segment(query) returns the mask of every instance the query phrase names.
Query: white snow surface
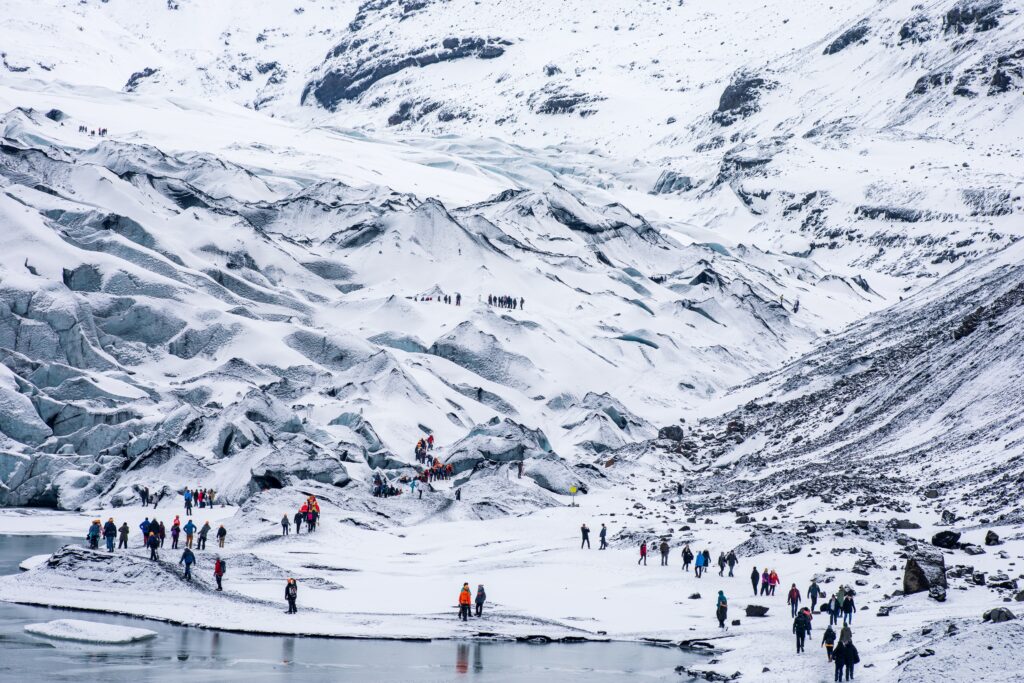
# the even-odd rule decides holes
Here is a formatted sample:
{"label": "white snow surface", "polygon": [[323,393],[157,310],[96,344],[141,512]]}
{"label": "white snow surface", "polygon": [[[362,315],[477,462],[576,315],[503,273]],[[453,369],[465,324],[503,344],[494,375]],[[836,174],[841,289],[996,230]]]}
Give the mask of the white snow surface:
{"label": "white snow surface", "polygon": [[[714,646],[715,653],[693,675],[758,681],[833,680],[820,646],[824,615],[816,615],[807,654],[796,656],[784,597],[790,585],[856,586],[861,681],[1006,681],[1019,679],[1021,622],[984,623],[983,613],[1023,602],[1024,362],[1024,201],[1024,8],[1015,0],[844,0],[703,2],[400,0],[221,3],[196,0],[8,0],[0,30],[0,525],[5,533],[83,536],[93,518],[130,524],[129,552],[68,547],[0,580],[0,600],[118,613],[214,628],[341,637],[657,639]],[[169,540],[155,563],[141,547],[139,523],[183,514],[182,490],[215,487],[222,505],[193,511],[193,521],[227,526],[227,547],[199,551],[194,580],[186,584]],[[948,583],[945,596],[901,595],[906,562],[946,529],[963,534],[943,555]],[[410,490],[414,442],[430,433],[456,477]],[[735,578],[679,572],[682,543],[713,553],[740,549]],[[317,533],[281,537],[280,520],[314,492],[324,511]],[[462,582],[487,586],[486,618],[460,623],[453,607]],[[748,595],[751,567],[777,569],[782,582],[775,597]],[[285,578],[298,579],[300,616],[282,616]],[[64,619],[63,631],[116,639],[108,626]],[[719,589],[730,599],[729,628],[720,632],[712,614]],[[369,495],[375,473],[403,491],[390,499]],[[213,591],[213,558],[226,559],[225,592]],[[515,310],[488,305],[489,294],[523,298]],[[580,523],[590,524],[593,549],[578,549]],[[160,499],[156,509],[138,507],[142,486]],[[640,541],[651,543],[650,566],[636,566]],[[656,544],[671,544],[671,566],[660,568]],[[746,605],[769,606],[767,618],[745,617]],[[608,525],[611,548],[597,550],[600,524]]]}
{"label": "white snow surface", "polygon": [[42,623],[24,625],[24,630],[29,633],[49,638],[93,643],[106,645],[127,644],[149,639],[155,637],[157,633],[147,629],[108,624],[100,622],[74,619],[60,619]]}

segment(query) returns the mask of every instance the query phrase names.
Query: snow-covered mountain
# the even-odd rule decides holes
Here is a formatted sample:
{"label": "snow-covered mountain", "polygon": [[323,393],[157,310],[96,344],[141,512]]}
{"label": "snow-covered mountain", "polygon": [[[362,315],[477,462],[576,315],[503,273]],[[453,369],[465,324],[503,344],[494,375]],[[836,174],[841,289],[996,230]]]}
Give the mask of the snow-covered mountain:
{"label": "snow-covered mountain", "polygon": [[[4,6],[0,79],[0,505],[133,516],[142,486],[174,499],[188,486],[214,487],[231,507],[212,513],[231,524],[240,593],[200,608],[203,625],[267,630],[266,577],[300,575],[324,606],[304,634],[467,637],[433,612],[434,580],[452,580],[451,529],[475,543],[458,568],[500,577],[505,592],[492,634],[677,639],[685,627],[705,638],[709,607],[696,598],[654,625],[616,603],[653,604],[678,594],[676,578],[639,583],[616,564],[641,541],[702,544],[805,578],[856,586],[866,621],[856,637],[874,651],[868,680],[924,680],[961,645],[1013,642],[970,620],[1019,594],[1012,553],[1023,552],[1021,338],[1024,181],[1024,8],[1009,0],[781,2],[377,0],[220,3],[196,0],[12,0]],[[81,591],[77,577],[105,570],[107,560],[75,549],[0,587],[0,597],[93,609],[104,596]],[[791,669],[762,646],[785,631],[744,625],[704,675],[784,681]],[[133,598],[129,613],[175,619],[195,611],[192,587],[176,585],[173,570],[128,553],[112,564],[120,582],[142,576],[169,583],[176,608]],[[403,488],[421,472],[412,445],[430,433],[454,477],[387,500],[370,495],[375,475]],[[280,515],[314,492],[329,519],[322,542],[276,537]],[[567,552],[581,521],[610,526],[612,551],[584,567]],[[360,596],[380,592],[371,577],[394,566],[413,606]],[[331,578],[342,546],[356,571],[345,587]],[[931,548],[930,534],[954,526],[968,537]],[[30,516],[4,511],[5,524],[32,531]],[[591,594],[574,596],[561,578],[572,573]],[[78,517],[43,512],[59,532]],[[1002,533],[988,553],[980,545],[993,525]],[[593,604],[597,588],[614,596],[604,607]],[[998,675],[986,659],[973,678]]]}
{"label": "snow-covered mountain", "polygon": [[[621,205],[591,206],[557,184],[542,190],[515,189],[461,208],[376,185],[356,188],[332,179],[308,183],[247,169],[205,152],[169,154],[151,146],[107,140],[82,150],[63,140],[69,126],[35,111],[15,109],[3,118],[4,238],[4,340],[11,418],[5,425],[9,503],[76,505],[132,483],[110,479],[124,467],[146,471],[148,459],[174,450],[166,484],[178,488],[199,474],[233,497],[259,491],[270,459],[281,483],[289,466],[306,473],[303,456],[288,466],[280,442],[374,467],[409,468],[411,444],[429,432],[451,444],[491,417],[510,418],[550,435],[547,450],[579,457],[656,435],[652,424],[780,362],[816,338],[885,303],[866,281],[829,274],[808,259],[770,254],[751,247],[680,243]],[[51,479],[68,461],[75,463],[73,483]],[[488,304],[489,296],[516,297],[514,310]]]}
{"label": "snow-covered mountain", "polygon": [[[14,2],[8,14],[4,62],[14,77],[68,80],[132,92],[228,100],[298,122],[346,126],[385,135],[424,135],[423,143],[489,164],[518,165],[517,174],[579,178],[586,186],[615,188],[618,199],[650,218],[679,217],[772,251],[815,254],[820,259],[915,279],[935,277],[967,259],[997,250],[1019,237],[1021,137],[1024,17],[1016,3],[997,0],[886,1],[705,3],[643,2],[560,3],[555,21],[550,3],[520,0],[495,5],[474,0],[258,3],[246,14],[196,0],[144,4],[115,0],[53,4],[49,12],[38,12],[38,3]],[[491,139],[517,145],[502,150]]]}

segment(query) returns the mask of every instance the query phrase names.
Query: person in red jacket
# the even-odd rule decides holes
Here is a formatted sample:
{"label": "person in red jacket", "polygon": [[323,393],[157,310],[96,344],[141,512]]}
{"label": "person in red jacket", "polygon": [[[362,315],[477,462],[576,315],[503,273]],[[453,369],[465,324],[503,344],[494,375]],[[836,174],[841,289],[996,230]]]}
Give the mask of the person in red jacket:
{"label": "person in red jacket", "polygon": [[215,561],[214,574],[217,585],[217,591],[222,591],[222,578],[225,572],[225,563],[218,555]]}
{"label": "person in red jacket", "polygon": [[787,602],[791,607],[791,615],[794,619],[796,617],[799,609],[799,605],[801,601],[801,594],[794,582],[787,596]]}
{"label": "person in red jacket", "polygon": [[459,595],[459,618],[467,622],[470,615],[470,609],[472,602],[472,597],[470,587],[468,583],[464,583]]}
{"label": "person in red jacket", "polygon": [[640,546],[640,556],[638,560],[638,565],[642,562],[646,567],[647,561],[647,545],[645,539]]}

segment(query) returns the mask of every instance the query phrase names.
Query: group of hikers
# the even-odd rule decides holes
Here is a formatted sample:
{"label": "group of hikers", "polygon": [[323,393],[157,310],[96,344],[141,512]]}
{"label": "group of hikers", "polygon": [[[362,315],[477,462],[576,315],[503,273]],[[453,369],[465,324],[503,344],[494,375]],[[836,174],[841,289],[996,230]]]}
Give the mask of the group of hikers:
{"label": "group of hikers", "polygon": [[431,459],[428,451],[432,450],[434,445],[434,437],[432,433],[427,436],[427,439],[421,438],[418,440],[414,449],[415,456],[418,463],[428,463]]}
{"label": "group of hikers", "polygon": [[315,495],[309,495],[291,519],[287,513],[284,513],[281,522],[283,536],[289,535],[293,521],[296,535],[300,535],[303,524],[305,524],[307,529],[307,533],[312,533],[316,528],[320,514],[320,507]]}
{"label": "group of hikers", "polygon": [[388,498],[394,496],[401,495],[403,491],[401,487],[395,485],[395,483],[388,479],[379,472],[373,474],[373,486],[372,493],[374,497],[381,498]]}
{"label": "group of hikers", "polygon": [[505,295],[488,295],[487,302],[490,305],[502,308],[515,309],[523,309],[525,304],[525,298]]}
{"label": "group of hikers", "polygon": [[461,293],[456,293],[454,297],[450,295],[424,296],[420,296],[414,297],[414,301],[424,302],[435,301],[449,305],[453,303],[457,306],[461,306],[462,296],[461,298]]}
{"label": "group of hikers", "polygon": [[155,494],[151,494],[150,489],[144,485],[139,487],[136,487],[142,506],[147,508],[151,501],[155,510],[159,502],[163,498],[164,492],[163,488]]}
{"label": "group of hikers", "polygon": [[183,493],[183,498],[186,514],[192,514],[192,509],[194,505],[200,508],[212,508],[214,504],[216,493],[214,489],[190,489],[186,487]]}
{"label": "group of hikers", "polygon": [[[798,654],[804,652],[805,641],[810,632],[814,612],[820,600],[828,599],[821,611],[828,614],[830,622],[823,636],[822,643],[829,661],[835,664],[835,681],[852,680],[854,667],[860,660],[858,651],[852,640],[852,632],[850,628],[856,608],[853,589],[841,585],[830,598],[814,579],[806,592],[811,606],[801,608],[802,595],[794,583],[787,596],[787,602],[790,606]],[[750,576],[754,596],[774,596],[780,581],[778,573],[773,569],[766,568],[760,572],[755,566]],[[699,578],[711,568],[711,552],[706,549],[694,553],[687,542],[682,548],[683,570],[688,571],[692,562],[696,577]],[[718,553],[719,576],[724,576],[727,567],[729,577],[733,577],[738,558],[734,550]],[[716,601],[715,614],[720,628],[725,629],[728,613],[728,601],[723,591],[719,591]],[[657,546],[661,556],[661,566],[669,566],[670,547],[664,537]],[[585,522],[581,527],[581,548],[590,548],[590,529]],[[640,543],[639,564],[647,565],[648,545],[646,539]],[[600,549],[607,549],[607,527],[602,523],[600,531]],[[843,623],[838,637],[834,628],[841,619]]]}
{"label": "group of hikers", "polygon": [[[860,660],[858,651],[852,640],[852,631],[850,627],[856,608],[852,589],[841,585],[823,607],[821,611],[828,614],[830,621],[823,635],[821,644],[825,648],[828,661],[835,664],[835,681],[848,680],[853,680],[854,667]],[[810,633],[814,613],[818,600],[827,596],[814,579],[807,590],[807,595],[811,602],[811,607],[801,607],[802,595],[794,582],[787,596],[793,619],[793,632],[796,637],[796,653],[803,653],[806,639]],[[834,627],[838,623],[841,614],[843,623],[837,638]]]}
{"label": "group of hikers", "polygon": [[482,584],[478,585],[475,600],[472,595],[469,583],[464,583],[458,597],[459,613],[459,618],[464,621],[468,621],[472,605],[475,604],[475,617],[482,617],[484,604],[486,600],[486,593]]}
{"label": "group of hikers", "polygon": [[[184,564],[184,580],[192,580],[191,566],[197,562],[194,550],[204,550],[212,527],[208,521],[199,529],[190,518],[182,527],[179,516],[175,516],[170,528],[171,548],[178,549],[181,534],[185,533],[185,545],[179,564]],[[118,538],[118,549],[127,549],[130,528],[126,521],[119,528],[112,517],[102,524],[98,518],[93,520],[87,532],[86,538],[91,549],[98,549],[101,536],[104,541],[108,552],[114,553],[114,541]],[[146,517],[140,525],[143,547],[150,550],[149,560],[159,561],[158,550],[164,546],[168,534],[165,523]],[[217,590],[222,590],[221,583],[225,567],[224,561],[217,554],[214,564],[214,576],[217,583]],[[226,528],[221,524],[215,534],[219,548],[224,548],[227,533]]]}
{"label": "group of hikers", "polygon": [[780,580],[778,575],[774,569],[770,570],[766,568],[759,574],[755,566],[750,577],[753,589],[754,595],[758,595],[758,584],[760,581],[760,595],[765,596],[770,595],[774,595]]}
{"label": "group of hikers", "polygon": [[85,125],[78,125],[78,133],[86,133],[92,136],[106,136],[109,130],[105,128],[91,129]]}

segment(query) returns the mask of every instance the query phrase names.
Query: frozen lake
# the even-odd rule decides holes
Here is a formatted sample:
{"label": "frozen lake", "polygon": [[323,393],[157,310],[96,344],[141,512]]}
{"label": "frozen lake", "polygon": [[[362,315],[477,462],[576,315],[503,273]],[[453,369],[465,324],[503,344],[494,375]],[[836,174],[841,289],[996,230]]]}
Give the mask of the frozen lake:
{"label": "frozen lake", "polygon": [[[0,603],[0,682],[62,680],[132,682],[197,680],[205,683],[246,681],[358,681],[362,683],[420,683],[472,679],[500,682],[623,681],[678,681],[674,667],[698,661],[695,656],[676,649],[629,643],[535,644],[463,641],[408,642],[259,636],[188,628],[134,618]],[[23,625],[63,618],[74,618],[156,630],[157,638],[136,644],[112,646],[56,641],[24,633]],[[50,537],[0,535],[0,573],[18,572],[18,564],[28,556],[56,551],[63,543],[83,541]]]}

